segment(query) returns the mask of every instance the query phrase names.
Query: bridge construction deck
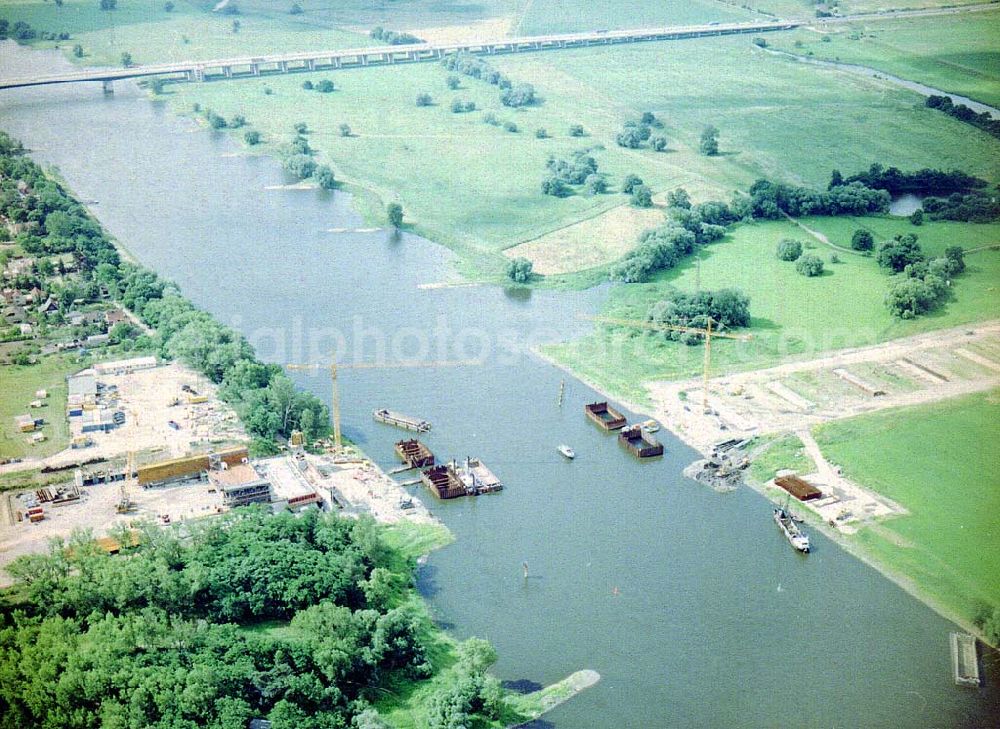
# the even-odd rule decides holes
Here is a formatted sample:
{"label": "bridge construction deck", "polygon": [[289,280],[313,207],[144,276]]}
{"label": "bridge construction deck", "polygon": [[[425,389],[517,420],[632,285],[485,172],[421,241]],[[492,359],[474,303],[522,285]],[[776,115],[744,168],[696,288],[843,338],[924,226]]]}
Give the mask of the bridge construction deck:
{"label": "bridge construction deck", "polygon": [[440,44],[424,43],[324,51],[282,53],[203,61],[191,61],[135,66],[124,68],[101,68],[19,78],[0,79],[0,90],[67,83],[100,82],[107,85],[116,80],[135,79],[155,76],[170,80],[195,82],[252,77],[302,71],[330,70],[437,60],[449,54],[462,53],[491,55],[642,42],[677,40],[706,37],[791,30],[802,25],[796,21],[776,21],[602,31],[517,37],[488,41]]}

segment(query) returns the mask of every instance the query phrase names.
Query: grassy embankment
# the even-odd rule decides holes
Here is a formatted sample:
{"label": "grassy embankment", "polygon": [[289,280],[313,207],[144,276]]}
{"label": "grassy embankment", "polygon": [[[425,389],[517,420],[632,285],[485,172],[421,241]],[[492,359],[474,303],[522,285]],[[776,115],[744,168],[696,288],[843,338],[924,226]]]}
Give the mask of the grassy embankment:
{"label": "grassy embankment", "polygon": [[591,0],[548,0],[544,2],[526,2],[524,11],[518,14],[515,28],[520,35],[534,35],[583,31],[623,29],[698,24],[712,21],[727,22],[742,22],[759,19],[752,13],[734,4],[730,6],[710,0],[690,0],[686,2],[665,2],[661,0],[638,0],[627,4],[627,10],[623,10],[622,4],[612,2],[596,3]]}
{"label": "grassy embankment", "polygon": [[863,65],[946,91],[959,94],[993,106],[1000,106],[1000,54],[997,28],[1000,23],[1000,9],[933,17],[876,20],[828,29],[826,42],[820,34],[807,30],[799,30],[789,34],[776,34],[767,39],[774,47],[801,55],[813,54],[816,58]]}
{"label": "grassy embankment", "polygon": [[846,476],[904,505],[909,514],[863,529],[848,541],[892,573],[903,576],[934,601],[970,622],[979,602],[1000,606],[1000,533],[995,516],[1000,512],[1000,476],[996,455],[1000,446],[1000,389],[929,405],[884,412],[830,423],[815,429],[815,436],[828,459],[843,467]]}
{"label": "grassy embankment", "polygon": [[[750,296],[753,340],[747,343],[716,340],[713,344],[714,373],[762,368],[790,357],[811,357],[830,350],[869,344],[995,317],[1000,309],[1000,251],[984,250],[968,256],[966,272],[954,280],[953,299],[930,315],[907,321],[892,317],[882,302],[890,281],[872,257],[834,251],[789,222],[768,222],[736,227],[726,239],[703,250],[699,283],[705,290],[736,286]],[[668,341],[655,334],[599,326],[594,333],[578,341],[550,346],[545,352],[616,396],[635,402],[645,402],[644,381],[695,375],[701,371],[703,349]],[[861,226],[873,230],[879,240],[901,233],[915,232],[925,252],[932,257],[941,254],[947,245],[975,248],[1000,241],[1000,226],[935,221],[916,228],[901,218],[809,218],[804,223],[839,245],[848,246],[852,232]],[[650,305],[661,298],[669,287],[692,292],[699,277],[694,259],[645,283],[614,287],[601,314],[618,318],[644,319]],[[785,237],[797,238],[824,260],[827,269],[822,277],[808,278],[797,273],[793,264],[775,258],[776,242]],[[614,366],[607,366],[607,352],[612,352]],[[829,262],[835,252],[840,262]]]}
{"label": "grassy embankment", "polygon": [[[563,271],[592,268],[600,278],[601,267],[626,252],[637,234],[656,220],[627,208],[616,225],[628,232],[595,259],[592,240],[603,232],[601,214],[627,202],[616,190],[627,173],[636,172],[658,193],[684,185],[697,197],[726,196],[762,175],[822,186],[831,169],[858,170],[877,160],[907,168],[923,166],[958,167],[993,180],[1000,179],[996,141],[970,132],[964,124],[919,106],[919,96],[873,82],[767,55],[741,37],[493,58],[491,63],[515,80],[533,82],[544,102],[518,111],[500,105],[496,87],[466,77],[457,91],[446,89],[447,72],[437,64],[361,69],[335,74],[338,91],[327,95],[302,90],[301,82],[324,74],[284,76],[204,85],[177,85],[168,89],[173,108],[186,113],[196,102],[229,118],[240,113],[274,145],[290,140],[295,122],[306,121],[320,161],[332,164],[339,179],[371,193],[367,209],[378,218],[385,201],[399,198],[416,230],[461,252],[479,273],[498,275],[505,261],[499,252],[559,230],[550,251],[537,252],[539,264],[548,256],[559,257]],[[539,188],[549,156],[563,157],[589,146],[611,185],[612,194],[559,199],[542,195]],[[618,148],[613,141],[623,122],[643,110],[655,111],[671,144],[667,153]],[[720,157],[706,158],[696,152],[700,130],[710,122],[722,129]],[[521,131],[513,133],[482,123],[485,112],[516,123]],[[454,97],[476,102],[476,112],[453,115],[449,106]],[[413,98],[420,91],[430,92],[437,105],[418,109]],[[571,138],[567,129],[578,122],[590,132],[586,138]],[[352,137],[340,136],[341,123],[351,126]],[[537,128],[545,128],[552,137],[538,140]],[[568,233],[567,226],[593,220]],[[554,284],[573,277],[552,276]]]}
{"label": "grassy embankment", "polygon": [[[41,358],[39,364],[22,366],[12,365],[0,367],[0,391],[3,395],[0,399],[0,459],[49,456],[67,447],[69,442],[69,430],[66,415],[67,384],[66,377],[84,367],[75,355],[54,355]],[[44,442],[33,445],[29,442],[31,434],[18,432],[13,419],[22,413],[45,419],[45,424],[39,431],[47,437]],[[49,396],[43,400],[44,408],[29,408],[29,403],[36,399],[35,392],[41,389],[47,390]]]}

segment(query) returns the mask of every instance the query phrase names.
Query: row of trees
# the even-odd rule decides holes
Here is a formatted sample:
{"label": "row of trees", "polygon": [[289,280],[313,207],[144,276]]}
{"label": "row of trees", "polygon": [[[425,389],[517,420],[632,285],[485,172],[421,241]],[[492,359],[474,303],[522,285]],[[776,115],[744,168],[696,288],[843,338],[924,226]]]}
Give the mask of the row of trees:
{"label": "row of trees", "polygon": [[748,196],[736,195],[731,206],[739,218],[779,219],[786,214],[793,216],[824,215],[867,215],[887,212],[891,201],[890,193],[883,189],[871,189],[858,180],[832,186],[823,191],[760,179],[750,186]]}
{"label": "row of trees", "polygon": [[82,293],[93,299],[102,291],[137,314],[155,333],[139,337],[135,348],[156,352],[164,358],[180,360],[223,386],[221,395],[234,406],[250,433],[258,438],[258,448],[299,428],[312,438],[324,436],[328,430],[328,412],[326,406],[312,394],[296,391],[287,375],[275,366],[262,364],[241,335],[195,307],[181,295],[177,287],[146,268],[124,261],[98,223],[56,182],[52,180],[25,153],[21,144],[0,132],[0,214],[11,221],[33,224],[30,231],[21,232],[15,240],[28,254],[72,253],[81,277],[79,282],[52,288],[71,301]]}
{"label": "row of trees", "polygon": [[[507,107],[520,107],[536,104],[537,98],[533,85],[526,83],[515,83],[495,69],[482,59],[465,53],[449,55],[442,59],[442,64],[447,70],[485,81],[500,88],[500,101]],[[456,82],[449,79],[449,88],[457,88]]]}
{"label": "row of trees", "polygon": [[725,235],[725,226],[714,221],[726,219],[720,216],[719,207],[725,208],[725,204],[712,202],[692,207],[686,192],[678,189],[668,197],[669,208],[666,222],[659,227],[644,231],[640,236],[638,246],[614,266],[610,273],[611,279],[627,283],[645,282],[655,272],[672,268],[699,247],[720,239]]}
{"label": "row of trees", "polygon": [[27,41],[36,39],[47,40],[69,40],[71,36],[68,32],[61,32],[39,31],[32,27],[28,22],[21,20],[11,23],[5,18],[0,18],[0,40],[5,40],[9,38],[18,41]]}
{"label": "row of trees", "polygon": [[[68,544],[56,543],[48,554],[22,557],[9,566],[22,598],[15,611],[5,604],[0,621],[0,727],[65,726],[122,729],[245,728],[253,717],[269,718],[276,729],[321,729],[352,726],[352,719],[364,713],[370,726],[383,726],[370,704],[383,683],[424,678],[432,671],[421,635],[427,631],[427,618],[406,606],[413,564],[383,543],[371,519],[351,520],[311,512],[299,518],[254,507],[189,527],[186,538],[151,527],[143,531],[139,546],[114,559],[98,548],[87,531],[73,534]],[[482,684],[465,705],[467,716],[492,711],[499,700],[494,681],[483,675],[494,654],[478,640],[459,649],[459,659]],[[264,620],[290,621],[282,635],[245,629]],[[124,527],[116,536],[123,545],[130,543]]]}
{"label": "row of trees", "polygon": [[1000,220],[1000,201],[997,196],[978,191],[964,194],[960,193],[954,193],[945,198],[927,197],[921,202],[925,214],[932,219],[939,220],[951,220],[978,223],[988,223]]}
{"label": "row of trees", "polygon": [[888,191],[892,196],[907,193],[923,195],[944,195],[984,188],[987,184],[985,180],[971,176],[959,170],[945,171],[937,169],[925,168],[911,172],[905,172],[893,166],[886,168],[878,163],[873,163],[867,171],[844,178],[838,169],[832,171],[828,189],[831,190],[854,182],[858,182],[869,188]]}
{"label": "row of trees", "polygon": [[384,29],[380,26],[376,26],[370,32],[370,37],[388,45],[402,45],[424,43],[423,39],[409,33]]}
{"label": "row of trees", "polygon": [[926,106],[943,112],[959,120],[978,128],[995,137],[1000,137],[1000,119],[995,119],[989,111],[977,112],[963,104],[954,104],[949,96],[930,95],[926,101]]}

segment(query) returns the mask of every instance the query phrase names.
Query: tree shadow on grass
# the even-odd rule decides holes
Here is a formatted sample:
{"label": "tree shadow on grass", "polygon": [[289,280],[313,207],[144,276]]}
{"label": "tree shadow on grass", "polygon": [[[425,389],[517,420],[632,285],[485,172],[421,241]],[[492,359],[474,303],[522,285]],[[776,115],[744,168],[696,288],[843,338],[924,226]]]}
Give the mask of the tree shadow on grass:
{"label": "tree shadow on grass", "polygon": [[545,687],[540,683],[527,679],[501,681],[501,685],[505,690],[521,694],[529,694],[540,690]]}

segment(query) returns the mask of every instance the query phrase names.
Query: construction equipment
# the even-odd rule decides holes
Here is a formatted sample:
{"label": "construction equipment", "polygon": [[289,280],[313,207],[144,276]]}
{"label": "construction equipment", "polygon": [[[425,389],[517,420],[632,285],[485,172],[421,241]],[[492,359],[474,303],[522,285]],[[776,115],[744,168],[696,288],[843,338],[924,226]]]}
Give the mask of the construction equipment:
{"label": "construction equipment", "polygon": [[335,451],[340,452],[342,448],[340,407],[338,381],[338,370],[343,369],[415,368],[428,367],[471,366],[482,365],[480,360],[460,360],[408,361],[384,363],[367,362],[349,363],[337,363],[335,354],[332,363],[328,365],[289,363],[284,366],[288,369],[295,371],[316,371],[328,368],[331,378],[331,417],[334,435]]}
{"label": "construction equipment", "polygon": [[734,334],[713,329],[714,319],[707,317],[707,326],[704,328],[665,324],[649,321],[613,318],[611,317],[589,316],[585,318],[598,323],[659,331],[676,331],[697,334],[704,337],[704,361],[703,366],[702,409],[703,413],[708,413],[708,397],[711,362],[711,341],[713,337],[718,337],[743,341],[750,341],[753,337],[748,334]]}

